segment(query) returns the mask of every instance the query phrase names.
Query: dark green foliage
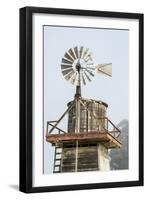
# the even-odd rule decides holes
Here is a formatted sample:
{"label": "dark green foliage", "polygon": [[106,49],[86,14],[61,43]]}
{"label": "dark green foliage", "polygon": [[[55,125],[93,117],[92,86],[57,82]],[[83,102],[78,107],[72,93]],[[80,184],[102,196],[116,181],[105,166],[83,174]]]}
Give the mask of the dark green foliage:
{"label": "dark green foliage", "polygon": [[111,170],[115,170],[120,169],[120,170],[124,169],[128,169],[129,168],[128,157],[128,146],[129,132],[128,134],[129,130],[129,127],[128,120],[123,120],[116,126],[120,129],[121,133],[119,137],[120,140],[122,144],[122,147],[119,149],[112,149],[109,154],[110,158],[110,162]]}

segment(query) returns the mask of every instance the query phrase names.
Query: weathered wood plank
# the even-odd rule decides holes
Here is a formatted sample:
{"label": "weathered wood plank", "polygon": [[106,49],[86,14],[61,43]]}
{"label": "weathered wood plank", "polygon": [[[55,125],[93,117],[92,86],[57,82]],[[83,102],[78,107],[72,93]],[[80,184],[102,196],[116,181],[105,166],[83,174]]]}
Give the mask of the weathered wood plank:
{"label": "weathered wood plank", "polygon": [[106,133],[107,132],[102,133],[98,132],[89,132],[85,133],[72,133],[68,134],[70,133],[62,134],[50,134],[46,136],[46,140],[54,145],[58,143],[62,143],[67,141],[69,142],[73,141],[73,142],[78,140],[79,141],[88,141],[103,142],[107,143],[107,147],[110,148],[115,146],[116,147],[121,147],[121,143],[112,136],[111,135]]}

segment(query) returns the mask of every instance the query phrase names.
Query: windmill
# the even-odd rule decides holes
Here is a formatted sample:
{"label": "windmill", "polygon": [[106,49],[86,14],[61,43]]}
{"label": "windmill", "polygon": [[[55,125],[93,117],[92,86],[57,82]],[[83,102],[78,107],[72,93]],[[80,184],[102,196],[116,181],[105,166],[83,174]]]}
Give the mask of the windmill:
{"label": "windmill", "polygon": [[77,87],[77,93],[79,93],[80,95],[81,83],[86,86],[86,81],[91,82],[91,80],[94,76],[96,72],[97,73],[103,74],[108,76],[112,76],[112,65],[111,63],[101,64],[95,64],[93,63],[92,52],[90,52],[89,48],[80,47],[79,49],[77,46],[73,48],[71,48],[65,53],[63,58],[62,59],[61,67],[62,73],[65,79],[74,85],[78,86]]}
{"label": "windmill", "polygon": [[[76,87],[76,92],[73,100],[67,104],[68,108],[63,114],[57,121],[47,121],[47,127],[46,140],[52,144],[55,148],[54,163],[53,173],[62,172],[73,172],[82,171],[109,170],[110,166],[108,153],[108,149],[113,148],[120,148],[121,144],[118,138],[120,131],[112,122],[107,116],[107,109],[108,105],[104,102],[91,99],[86,99],[81,96],[81,86],[85,85],[93,79],[96,74],[101,74],[112,77],[112,63],[98,64],[93,63],[93,55],[89,48],[79,47],[75,46],[74,48],[70,48],[64,55],[62,59],[61,66],[61,70],[64,78]],[[68,130],[63,130],[58,127],[59,124],[63,119],[68,114]]]}

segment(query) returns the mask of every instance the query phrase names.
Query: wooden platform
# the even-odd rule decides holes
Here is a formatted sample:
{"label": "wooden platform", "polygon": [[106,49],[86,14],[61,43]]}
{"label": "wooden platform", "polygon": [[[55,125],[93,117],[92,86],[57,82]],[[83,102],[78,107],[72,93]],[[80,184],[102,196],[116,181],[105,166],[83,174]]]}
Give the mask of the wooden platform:
{"label": "wooden platform", "polygon": [[103,142],[104,145],[108,148],[114,148],[118,147],[119,148],[121,147],[121,143],[114,137],[110,134],[105,132],[104,133],[96,132],[88,132],[86,133],[73,133],[55,134],[48,134],[46,137],[46,141],[52,144],[53,145],[59,145],[64,142],[73,142],[78,140],[80,142],[88,142],[92,141],[97,142]]}

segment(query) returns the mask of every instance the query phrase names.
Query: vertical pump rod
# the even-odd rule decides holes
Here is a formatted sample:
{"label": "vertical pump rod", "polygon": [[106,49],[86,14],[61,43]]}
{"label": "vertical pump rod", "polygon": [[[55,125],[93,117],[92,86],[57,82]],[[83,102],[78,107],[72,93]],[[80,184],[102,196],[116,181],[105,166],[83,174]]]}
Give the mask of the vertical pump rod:
{"label": "vertical pump rod", "polygon": [[79,61],[76,66],[76,68],[79,74],[78,85],[76,87],[75,101],[76,103],[76,110],[75,125],[76,123],[75,128],[75,132],[78,133],[80,132],[80,104],[81,90],[81,86],[80,73],[80,69],[81,67]]}
{"label": "vertical pump rod", "polygon": [[76,92],[75,97],[81,97],[81,86],[80,73],[81,66],[79,62],[78,62],[76,66],[76,70],[78,71],[78,77],[79,75],[78,79],[78,83],[76,87]]}

